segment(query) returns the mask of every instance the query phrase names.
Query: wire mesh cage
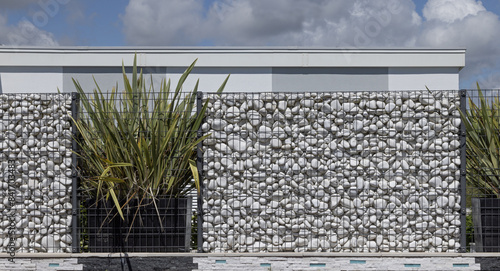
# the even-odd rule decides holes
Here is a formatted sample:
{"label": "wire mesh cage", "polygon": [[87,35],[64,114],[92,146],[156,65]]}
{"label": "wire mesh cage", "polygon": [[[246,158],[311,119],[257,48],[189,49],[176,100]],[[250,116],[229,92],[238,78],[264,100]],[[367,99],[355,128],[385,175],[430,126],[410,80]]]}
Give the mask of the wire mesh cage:
{"label": "wire mesh cage", "polygon": [[[496,98],[500,94],[498,90],[483,90],[483,101],[478,91],[430,91],[298,93],[235,93],[194,95],[189,108],[177,113],[194,118],[207,101],[207,110],[199,132],[195,129],[176,134],[172,139],[196,140],[189,157],[198,166],[203,192],[198,196],[192,177],[186,177],[187,186],[182,191],[183,199],[163,197],[154,203],[145,196],[140,204],[133,199],[130,205],[140,208],[124,208],[122,219],[112,199],[98,202],[91,192],[92,187],[83,185],[83,179],[94,178],[83,165],[88,161],[76,155],[81,151],[76,139],[81,136],[70,117],[88,122],[90,117],[77,94],[0,94],[0,148],[2,200],[0,232],[3,252],[168,252],[177,251],[236,252],[310,251],[349,252],[445,252],[498,252],[500,237],[498,191],[498,128]],[[107,93],[103,97],[109,104],[114,103],[120,116],[124,111],[123,103],[130,99],[132,106],[154,108],[159,96],[120,98]],[[459,108],[464,112],[478,109],[474,128],[478,139],[489,147],[471,148],[467,130],[467,153],[465,146],[466,123],[461,122]],[[132,138],[151,151],[154,134],[164,138],[168,132],[166,124],[164,129],[137,126]],[[166,111],[155,115],[148,109],[141,113],[146,120],[167,121],[177,116]],[[192,175],[192,169],[173,166],[161,176],[165,178]],[[105,152],[102,135],[92,134],[91,140]],[[132,147],[125,146],[114,153],[134,153]],[[179,160],[179,154],[173,151],[165,161]],[[108,123],[118,125],[109,114]],[[128,189],[123,195],[140,192]]]}
{"label": "wire mesh cage", "polygon": [[458,91],[406,91],[400,92],[269,93],[243,93],[209,94],[204,97],[210,100],[203,132],[210,136],[204,141],[203,250],[209,252],[329,251],[334,252],[458,251],[460,247],[461,218],[460,169],[460,97]]}
{"label": "wire mesh cage", "polygon": [[71,98],[69,94],[0,94],[0,176],[2,192],[0,233],[1,246],[0,251],[12,253],[21,252],[28,253],[47,252],[71,252],[72,239],[71,235],[72,215],[71,195],[72,191],[71,153]]}

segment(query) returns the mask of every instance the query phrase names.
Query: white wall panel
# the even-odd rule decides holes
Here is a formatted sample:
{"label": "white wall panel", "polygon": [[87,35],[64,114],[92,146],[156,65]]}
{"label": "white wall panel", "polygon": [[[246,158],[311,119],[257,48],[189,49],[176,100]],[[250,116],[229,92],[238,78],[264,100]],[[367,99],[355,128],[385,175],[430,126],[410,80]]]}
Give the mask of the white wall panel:
{"label": "white wall panel", "polygon": [[62,92],[63,82],[62,67],[0,67],[0,72],[1,92],[6,93],[56,93],[59,88]]}
{"label": "white wall panel", "polygon": [[[272,91],[272,68],[194,68],[184,85],[184,90],[192,90],[197,80],[199,79],[199,90],[207,92],[216,92],[229,73],[231,76],[224,90],[226,92],[245,92],[268,91]],[[185,68],[173,67],[171,68],[167,68],[167,78],[172,80],[171,84],[175,87]]]}
{"label": "white wall panel", "polygon": [[389,90],[423,90],[426,86],[431,90],[459,90],[459,72],[458,68],[389,68]]}

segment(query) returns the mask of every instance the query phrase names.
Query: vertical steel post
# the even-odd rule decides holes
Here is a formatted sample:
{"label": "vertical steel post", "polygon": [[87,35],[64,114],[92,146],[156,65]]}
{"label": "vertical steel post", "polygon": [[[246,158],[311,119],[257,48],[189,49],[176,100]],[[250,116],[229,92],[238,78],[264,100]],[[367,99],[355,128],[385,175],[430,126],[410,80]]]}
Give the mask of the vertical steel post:
{"label": "vertical steel post", "polygon": [[79,94],[74,91],[71,95],[72,100],[71,111],[73,119],[72,124],[72,148],[73,152],[72,157],[72,253],[80,253],[80,243],[78,229],[79,224],[78,221],[79,202],[78,197],[78,180],[77,161],[77,157],[75,153],[78,149],[78,145],[76,141],[76,138],[78,134],[77,128],[75,122],[78,118],[79,104]]}
{"label": "vertical steel post", "polygon": [[[459,129],[460,143],[460,194],[461,198],[460,202],[461,210],[461,215],[460,222],[461,220],[460,235],[460,252],[465,253],[467,248],[466,239],[466,217],[467,213],[466,206],[466,132],[465,125],[463,121],[461,121],[460,130]],[[467,94],[466,90],[459,90],[460,102],[460,109],[464,114],[467,109],[467,102],[466,98]]]}
{"label": "vertical steel post", "polygon": [[[202,143],[200,142],[197,146],[197,167],[199,176],[200,186],[200,190],[198,194],[197,203],[197,210],[198,208],[197,217],[197,238],[198,252],[203,252],[203,156]],[[203,94],[200,90],[197,93],[197,114],[201,113],[203,105]],[[199,138],[203,136],[202,128],[203,120],[197,132],[197,137]]]}

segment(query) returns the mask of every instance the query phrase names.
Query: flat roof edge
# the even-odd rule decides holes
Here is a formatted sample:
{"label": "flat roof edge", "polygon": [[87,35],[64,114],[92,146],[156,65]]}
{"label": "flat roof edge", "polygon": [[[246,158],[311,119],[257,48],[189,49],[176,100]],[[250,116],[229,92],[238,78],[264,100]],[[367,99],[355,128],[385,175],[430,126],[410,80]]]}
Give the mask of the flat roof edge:
{"label": "flat roof edge", "polygon": [[465,52],[467,48],[437,48],[423,47],[419,48],[395,47],[382,48],[372,47],[363,48],[351,47],[304,47],[288,46],[266,47],[228,46],[190,46],[184,47],[176,46],[172,47],[156,46],[94,46],[64,46],[50,47],[28,46],[5,46],[0,46],[0,52],[58,52],[60,53],[69,51],[80,52],[97,52],[102,51],[109,52],[127,52],[131,53],[143,51],[148,52],[155,52],[153,51],[163,52],[215,52],[301,52],[363,52],[367,53],[374,52],[409,52],[413,53],[420,52]]}
{"label": "flat roof edge", "polygon": [[83,66],[88,67],[121,66],[122,60],[126,66],[132,66],[133,54],[137,53],[138,66],[167,67],[185,67],[198,58],[197,67],[452,67],[461,68],[465,66],[465,57],[466,49],[400,48],[371,49],[350,48],[280,47],[260,47],[256,48],[246,47],[89,47],[10,47],[0,46],[0,66],[7,67],[76,67]]}

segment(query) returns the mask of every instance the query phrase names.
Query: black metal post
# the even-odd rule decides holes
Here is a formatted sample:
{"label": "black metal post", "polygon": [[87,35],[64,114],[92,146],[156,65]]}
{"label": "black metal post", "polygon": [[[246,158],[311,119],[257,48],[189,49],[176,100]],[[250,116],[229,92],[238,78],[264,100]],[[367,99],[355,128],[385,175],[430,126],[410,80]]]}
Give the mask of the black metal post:
{"label": "black metal post", "polygon": [[72,148],[73,152],[72,157],[72,253],[80,253],[80,244],[78,228],[79,224],[78,217],[79,204],[78,195],[78,180],[77,161],[77,157],[75,153],[78,149],[78,145],[76,139],[78,132],[75,122],[78,118],[79,104],[79,94],[75,92],[71,93],[72,101],[72,105],[71,107],[73,120],[72,123]]}
{"label": "black metal post", "polygon": [[[197,206],[198,211],[197,218],[197,239],[198,251],[199,253],[203,252],[203,156],[202,143],[200,142],[197,146],[197,167],[199,176],[200,186],[200,190],[198,191]],[[201,113],[203,106],[203,94],[200,90],[197,93],[197,114]],[[199,126],[197,137],[199,138],[203,136],[202,127],[203,122]]]}
{"label": "black metal post", "polygon": [[[461,210],[461,215],[460,222],[461,220],[460,237],[460,252],[465,253],[467,248],[466,239],[466,217],[467,213],[466,206],[466,132],[465,125],[463,121],[461,121],[460,130],[459,129],[460,139],[460,161],[461,159],[460,168],[460,192],[461,198],[460,202]],[[467,109],[467,102],[466,98],[467,94],[466,90],[460,90],[459,94],[460,96],[460,109],[464,114]]]}

